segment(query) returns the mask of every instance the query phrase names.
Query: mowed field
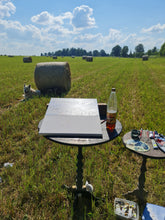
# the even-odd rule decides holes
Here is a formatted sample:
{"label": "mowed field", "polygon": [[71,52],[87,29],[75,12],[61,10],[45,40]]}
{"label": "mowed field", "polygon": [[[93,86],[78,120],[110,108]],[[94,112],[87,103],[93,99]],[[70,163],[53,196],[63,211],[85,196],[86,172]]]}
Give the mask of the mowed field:
{"label": "mowed field", "polygon": [[[76,184],[76,177],[77,147],[64,146],[50,141],[38,135],[38,123],[44,116],[47,104],[51,97],[46,96],[36,97],[25,102],[20,102],[23,97],[23,88],[24,84],[30,84],[35,90],[34,73],[36,64],[40,62],[55,62],[51,57],[32,57],[33,63],[23,63],[23,57],[14,57],[0,56],[0,176],[2,181],[0,183],[0,219],[4,220],[15,219],[44,220],[51,219],[69,219],[72,213],[72,206],[73,200],[71,195],[60,187],[64,184],[71,186]],[[106,103],[112,87],[116,87],[118,103],[118,112],[117,119],[121,122],[123,129],[119,137],[112,141],[106,144],[83,148],[84,175],[84,184],[87,179],[94,187],[94,195],[105,199],[105,203],[101,203],[98,207],[93,206],[93,212],[90,219],[115,219],[113,209],[113,205],[115,197],[124,198],[123,194],[136,188],[138,183],[142,161],[142,157],[134,154],[125,148],[122,142],[123,135],[133,129],[141,129],[156,130],[160,133],[165,134],[165,58],[151,58],[147,61],[143,61],[135,58],[94,58],[93,62],[87,62],[77,57],[75,58],[66,57],[59,58],[55,61],[68,61],[71,71],[71,89],[68,94],[63,97],[72,98],[97,98],[98,102]],[[165,160],[161,160],[147,159],[147,165],[145,188],[148,192],[147,202],[163,206],[165,206]],[[7,162],[13,163],[13,167],[5,168],[3,164]]]}

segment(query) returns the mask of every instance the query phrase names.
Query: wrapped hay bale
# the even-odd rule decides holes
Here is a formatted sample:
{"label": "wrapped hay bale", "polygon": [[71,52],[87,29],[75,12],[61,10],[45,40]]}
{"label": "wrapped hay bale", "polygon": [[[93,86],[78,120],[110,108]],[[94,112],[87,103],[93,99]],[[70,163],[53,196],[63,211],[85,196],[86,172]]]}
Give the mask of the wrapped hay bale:
{"label": "wrapped hay bale", "polygon": [[147,61],[148,59],[148,55],[143,55],[142,58],[143,61]]}
{"label": "wrapped hay bale", "polygon": [[93,57],[91,56],[87,56],[86,59],[86,61],[91,62],[93,62]]}
{"label": "wrapped hay bale", "polygon": [[23,60],[24,63],[31,63],[32,61],[32,57],[24,57]]}
{"label": "wrapped hay bale", "polygon": [[81,59],[86,60],[87,55],[86,57],[85,55],[81,57],[83,58]]}
{"label": "wrapped hay bale", "polygon": [[50,91],[61,93],[63,92],[67,92],[70,90],[71,86],[71,74],[69,64],[66,62],[46,62],[42,63],[38,63],[36,66],[34,75],[35,81],[35,83],[38,89],[43,93],[47,93]]}

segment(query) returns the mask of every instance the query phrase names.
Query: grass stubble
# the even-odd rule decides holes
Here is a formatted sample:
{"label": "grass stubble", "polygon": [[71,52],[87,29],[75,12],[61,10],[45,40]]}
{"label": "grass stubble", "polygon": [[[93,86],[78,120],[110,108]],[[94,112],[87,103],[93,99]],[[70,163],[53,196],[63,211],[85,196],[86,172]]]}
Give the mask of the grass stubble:
{"label": "grass stubble", "polygon": [[[0,176],[3,180],[0,184],[0,219],[67,219],[71,216],[73,199],[71,195],[61,188],[62,183],[70,186],[75,185],[76,173],[77,151],[77,147],[66,146],[51,142],[44,138],[38,135],[38,124],[45,114],[46,106],[51,97],[36,97],[25,102],[19,102],[22,98],[24,84],[31,84],[35,89],[34,74],[35,65],[39,62],[50,62],[52,58],[46,57],[33,57],[33,63],[23,63],[22,57],[15,57],[11,58],[2,56],[0,58],[0,79],[1,83],[0,92]],[[77,57],[73,59],[69,57],[58,58],[58,61],[67,61],[70,65],[72,76],[72,86],[70,92],[64,97],[87,98],[97,98],[98,102],[106,103],[112,87],[116,87],[118,102],[118,120],[122,123],[123,129],[119,137],[112,141],[106,144],[83,148],[84,175],[84,184],[87,179],[94,187],[94,196],[105,198],[105,202],[94,208],[91,219],[115,219],[113,211],[113,203],[115,197],[123,198],[123,194],[136,188],[142,162],[142,158],[132,153],[125,148],[122,142],[122,136],[132,129],[144,129],[155,130],[165,134],[165,123],[164,119],[165,107],[165,65],[164,58],[154,58],[142,63],[142,59],[116,58],[94,58],[94,62],[87,62]],[[148,192],[147,202],[165,206],[165,160],[159,160],[147,159],[147,167],[145,187]],[[13,163],[13,167],[6,168],[2,165],[7,162]]]}

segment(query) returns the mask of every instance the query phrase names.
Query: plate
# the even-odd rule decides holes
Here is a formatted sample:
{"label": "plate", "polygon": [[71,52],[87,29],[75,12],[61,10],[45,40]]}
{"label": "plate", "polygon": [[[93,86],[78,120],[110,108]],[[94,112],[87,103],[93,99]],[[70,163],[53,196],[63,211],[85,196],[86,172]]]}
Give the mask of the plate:
{"label": "plate", "polygon": [[150,150],[150,147],[144,142],[138,140],[130,139],[126,141],[126,147],[132,150],[140,152],[146,152]]}

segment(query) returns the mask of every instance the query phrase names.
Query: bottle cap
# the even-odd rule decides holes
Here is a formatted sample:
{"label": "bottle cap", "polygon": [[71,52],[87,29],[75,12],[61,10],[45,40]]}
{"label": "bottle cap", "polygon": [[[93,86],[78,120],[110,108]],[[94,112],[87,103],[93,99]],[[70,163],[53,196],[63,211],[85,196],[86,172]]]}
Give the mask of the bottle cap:
{"label": "bottle cap", "polygon": [[112,88],[112,91],[115,92],[117,90],[114,88]]}

